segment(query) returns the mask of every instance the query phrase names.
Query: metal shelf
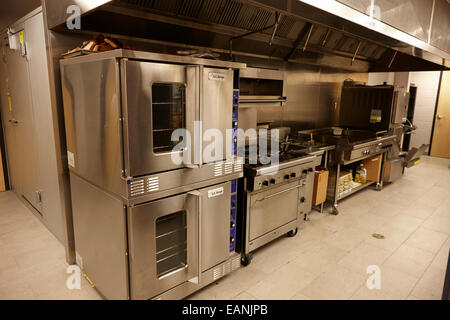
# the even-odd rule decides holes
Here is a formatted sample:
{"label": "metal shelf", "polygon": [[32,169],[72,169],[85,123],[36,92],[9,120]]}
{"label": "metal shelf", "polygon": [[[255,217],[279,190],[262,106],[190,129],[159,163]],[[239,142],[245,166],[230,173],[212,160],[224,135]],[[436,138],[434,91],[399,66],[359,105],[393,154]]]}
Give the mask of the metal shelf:
{"label": "metal shelf", "polygon": [[366,183],[356,187],[340,193],[337,197],[337,200],[341,200],[351,195],[376,183],[378,182],[376,181],[370,181]]}

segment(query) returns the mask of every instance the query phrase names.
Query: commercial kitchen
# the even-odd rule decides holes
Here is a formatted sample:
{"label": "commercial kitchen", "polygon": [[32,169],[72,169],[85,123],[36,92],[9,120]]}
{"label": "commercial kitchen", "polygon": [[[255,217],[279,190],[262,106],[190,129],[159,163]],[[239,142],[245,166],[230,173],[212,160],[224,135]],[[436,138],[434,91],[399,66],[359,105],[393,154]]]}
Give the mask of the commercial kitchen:
{"label": "commercial kitchen", "polygon": [[448,299],[450,234],[450,5],[447,0],[276,0],[99,0],[31,0],[0,3],[0,39],[2,60],[0,64],[0,254],[0,299],[221,300],[435,300]]}

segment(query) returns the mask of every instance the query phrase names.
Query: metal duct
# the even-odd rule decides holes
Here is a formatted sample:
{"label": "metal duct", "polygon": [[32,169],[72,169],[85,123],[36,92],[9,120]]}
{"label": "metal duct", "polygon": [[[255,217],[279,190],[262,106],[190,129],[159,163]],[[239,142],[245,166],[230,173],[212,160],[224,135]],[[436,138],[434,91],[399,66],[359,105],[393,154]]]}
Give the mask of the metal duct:
{"label": "metal duct", "polygon": [[[83,29],[94,32],[100,32],[152,39],[188,46],[206,47],[223,53],[230,49],[230,39],[239,35],[249,34],[245,37],[233,42],[233,49],[239,53],[281,60],[285,59],[317,65],[327,62],[329,67],[333,67],[333,57],[347,58],[348,65],[342,64],[342,59],[338,59],[337,68],[358,71],[398,71],[408,67],[409,71],[444,70],[441,58],[450,58],[450,54],[428,44],[424,45],[418,39],[430,38],[430,43],[445,47],[448,41],[450,28],[448,21],[442,22],[443,27],[430,28],[432,17],[427,20],[427,12],[430,11],[429,2],[435,2],[442,7],[441,0],[425,1],[420,5],[414,0],[397,0],[393,1],[373,0],[380,6],[385,23],[395,24],[417,37],[412,40],[414,45],[396,39],[404,33],[384,34],[346,19],[351,19],[364,14],[349,8],[351,7],[364,12],[372,0],[341,0],[346,5],[330,0],[315,1],[309,0],[280,0],[276,1],[260,0],[116,0],[104,1],[105,5],[89,11],[83,16]],[[416,12],[414,5],[422,6],[423,15],[414,19],[420,21],[420,27],[415,29],[407,24],[407,19],[395,19],[395,16],[406,16]],[[61,6],[67,7],[68,3],[83,0],[45,0],[47,8],[51,11],[50,17],[59,16],[53,11],[62,10]],[[335,16],[324,9],[324,2],[338,7],[343,12],[349,12],[348,17]],[[64,25],[59,25],[54,18],[48,24],[56,30],[64,29]],[[421,62],[410,66],[400,60],[406,57],[408,62],[415,61]],[[105,23],[108,19],[117,21],[118,26]],[[442,19],[442,13],[434,13],[435,19]],[[274,25],[279,14],[279,23],[273,28],[267,28]],[[152,31],[143,31],[158,28],[159,35]],[[386,26],[386,30],[391,31],[392,27]],[[399,15],[399,10],[406,10]],[[404,37],[408,42],[412,39]],[[322,8],[315,8],[320,4]]]}

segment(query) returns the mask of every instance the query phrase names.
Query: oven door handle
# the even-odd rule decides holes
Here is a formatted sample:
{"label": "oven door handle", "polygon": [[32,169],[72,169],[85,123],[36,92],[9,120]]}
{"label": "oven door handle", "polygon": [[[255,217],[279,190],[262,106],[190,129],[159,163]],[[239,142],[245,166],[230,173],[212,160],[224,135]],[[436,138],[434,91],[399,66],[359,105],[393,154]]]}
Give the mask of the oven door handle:
{"label": "oven door handle", "polygon": [[195,190],[187,193],[189,194],[187,195],[196,197],[197,220],[197,226],[198,230],[197,235],[197,271],[197,275],[194,277],[188,280],[188,282],[199,285],[201,284],[201,272],[202,268],[201,259],[201,249],[202,239],[201,235],[202,231],[202,195],[199,191]]}
{"label": "oven door handle", "polygon": [[271,198],[287,192],[297,189],[303,186],[301,185],[297,185],[299,186],[292,187],[276,193],[272,194],[261,199],[256,199],[256,202],[262,202]]}

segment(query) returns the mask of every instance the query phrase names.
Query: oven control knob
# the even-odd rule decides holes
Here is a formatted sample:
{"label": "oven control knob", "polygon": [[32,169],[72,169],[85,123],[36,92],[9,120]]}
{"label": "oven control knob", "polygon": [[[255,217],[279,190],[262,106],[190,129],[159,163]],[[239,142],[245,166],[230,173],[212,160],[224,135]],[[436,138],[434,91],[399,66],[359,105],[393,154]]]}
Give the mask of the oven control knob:
{"label": "oven control knob", "polygon": [[276,182],[276,180],[275,179],[271,179],[270,182],[271,184],[275,184]]}
{"label": "oven control knob", "polygon": [[262,184],[265,186],[268,186],[269,185],[269,181],[266,180],[265,182],[264,180]]}
{"label": "oven control knob", "polygon": [[313,168],[309,168],[308,170],[309,172],[313,172]]}
{"label": "oven control knob", "polygon": [[303,203],[307,202],[306,201],[306,199],[307,198],[304,197],[300,198],[300,202]]}
{"label": "oven control knob", "polygon": [[297,177],[296,176],[296,173],[294,172],[289,175],[293,178]]}
{"label": "oven control knob", "polygon": [[285,175],[284,178],[286,180],[288,180],[290,177],[290,175]]}
{"label": "oven control knob", "polygon": [[307,174],[308,172],[307,168],[306,170],[305,168],[302,172],[303,174]]}

